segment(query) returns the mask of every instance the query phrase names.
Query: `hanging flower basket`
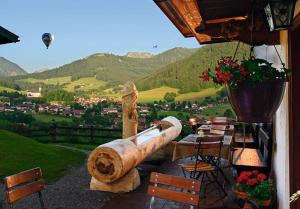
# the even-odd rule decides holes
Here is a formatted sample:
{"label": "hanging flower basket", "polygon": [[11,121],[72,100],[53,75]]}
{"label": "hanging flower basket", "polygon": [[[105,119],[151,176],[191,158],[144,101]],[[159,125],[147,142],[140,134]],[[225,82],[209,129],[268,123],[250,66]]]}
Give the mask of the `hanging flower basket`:
{"label": "hanging flower basket", "polygon": [[233,88],[227,87],[228,92],[229,100],[233,109],[236,114],[238,121],[252,123],[257,122],[264,123],[268,123],[272,121],[273,116],[278,108],[282,100],[284,94],[285,88],[285,80],[272,80],[270,81],[264,81],[256,84],[255,87],[250,87],[246,85],[241,86],[238,88]]}
{"label": "hanging flower basket", "polygon": [[283,98],[285,87],[285,81],[287,80],[289,71],[285,68],[277,69],[272,67],[272,63],[267,62],[266,60],[253,58],[253,57],[246,60],[242,60],[239,64],[237,60],[233,60],[231,57],[221,58],[216,67],[214,72],[209,69],[203,72],[201,76],[202,80],[207,81],[211,80],[215,83],[221,85],[226,85],[228,92],[231,105],[237,116],[238,121],[243,122],[271,122],[274,114],[278,108]]}

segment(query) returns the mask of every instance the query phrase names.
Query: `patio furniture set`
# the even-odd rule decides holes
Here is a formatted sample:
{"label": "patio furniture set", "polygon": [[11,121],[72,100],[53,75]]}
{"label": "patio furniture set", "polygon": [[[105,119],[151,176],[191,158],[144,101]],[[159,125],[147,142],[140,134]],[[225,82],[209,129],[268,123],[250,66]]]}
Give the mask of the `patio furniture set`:
{"label": "patio furniture set", "polygon": [[[228,195],[225,187],[230,181],[223,170],[233,166],[239,173],[244,170],[251,170],[258,169],[265,172],[267,167],[268,149],[269,143],[268,135],[261,130],[256,128],[256,133],[259,137],[258,145],[258,149],[248,148],[244,147],[240,148],[236,147],[241,140],[242,135],[235,132],[234,125],[230,125],[228,121],[223,118],[217,118],[217,122],[207,125],[202,125],[197,129],[197,133],[191,134],[176,143],[173,153],[173,161],[190,157],[191,161],[184,163],[178,163],[182,171],[183,177],[181,177],[154,172],[150,175],[150,182],[147,193],[152,197],[149,207],[152,209],[156,198],[161,198],[172,201],[190,205],[190,208],[199,207],[199,203],[207,196],[206,187],[209,184],[214,184],[223,195],[218,199],[221,200]],[[40,180],[42,173],[41,168],[36,168],[7,177],[4,180],[7,192],[7,201],[12,209],[14,203],[23,198],[34,193],[38,193],[39,198],[42,208],[44,208],[41,191],[44,189],[44,183]],[[248,198],[244,198],[243,203],[244,206],[249,206]],[[255,140],[247,140],[255,143]],[[243,199],[237,195],[237,199]]]}

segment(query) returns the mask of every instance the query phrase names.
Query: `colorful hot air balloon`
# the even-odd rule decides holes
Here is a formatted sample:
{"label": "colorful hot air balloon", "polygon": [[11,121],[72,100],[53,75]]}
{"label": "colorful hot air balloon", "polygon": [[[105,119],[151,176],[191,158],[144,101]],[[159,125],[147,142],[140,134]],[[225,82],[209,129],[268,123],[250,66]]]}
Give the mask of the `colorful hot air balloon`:
{"label": "colorful hot air balloon", "polygon": [[47,48],[48,50],[48,48],[53,41],[54,40],[54,36],[50,33],[44,33],[42,36],[42,40],[46,46]]}

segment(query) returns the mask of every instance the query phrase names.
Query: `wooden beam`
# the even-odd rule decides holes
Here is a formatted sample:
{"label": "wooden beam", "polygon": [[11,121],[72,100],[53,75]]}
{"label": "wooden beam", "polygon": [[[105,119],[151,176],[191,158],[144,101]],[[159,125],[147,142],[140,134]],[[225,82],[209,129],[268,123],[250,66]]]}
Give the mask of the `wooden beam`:
{"label": "wooden beam", "polygon": [[238,17],[222,18],[218,19],[214,19],[206,20],[205,23],[207,24],[211,24],[222,23],[232,21],[242,21],[246,20],[248,16],[238,16]]}
{"label": "wooden beam", "polygon": [[193,35],[197,40],[200,43],[211,40],[211,37],[205,34],[197,34],[196,30],[194,29],[202,23],[202,19],[200,15],[196,1],[197,0],[169,0],[170,4],[174,7],[177,12],[182,18],[190,30]]}
{"label": "wooden beam", "polygon": [[154,1],[157,5],[164,13],[168,18],[182,34],[185,37],[194,37],[193,33],[190,30],[186,24],[183,19],[170,2],[169,0],[154,0]]}
{"label": "wooden beam", "polygon": [[[204,44],[215,43],[239,40],[247,44],[251,44],[250,31],[251,22],[249,17],[247,15],[243,16],[230,16],[222,18],[209,19],[205,20],[202,17],[196,0],[154,0],[173,23],[181,32],[186,37],[195,37],[200,44]],[[254,34],[253,45],[259,45],[266,44],[268,45],[279,44],[279,32],[270,32],[264,21],[263,16],[259,16],[255,22],[255,26],[256,28]],[[205,7],[200,9],[205,10]]]}

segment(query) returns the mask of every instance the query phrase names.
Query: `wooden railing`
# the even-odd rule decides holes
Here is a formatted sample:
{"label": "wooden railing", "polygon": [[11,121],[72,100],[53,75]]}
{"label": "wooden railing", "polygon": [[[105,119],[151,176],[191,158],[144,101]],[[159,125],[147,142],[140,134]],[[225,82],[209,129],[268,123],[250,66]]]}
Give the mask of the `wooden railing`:
{"label": "wooden railing", "polygon": [[122,138],[122,129],[100,128],[94,126],[82,127],[77,127],[59,126],[54,124],[45,129],[31,130],[27,133],[24,134],[27,136],[36,139],[43,142],[50,142],[55,143],[66,142],[70,143],[91,144],[101,144],[115,139]]}

